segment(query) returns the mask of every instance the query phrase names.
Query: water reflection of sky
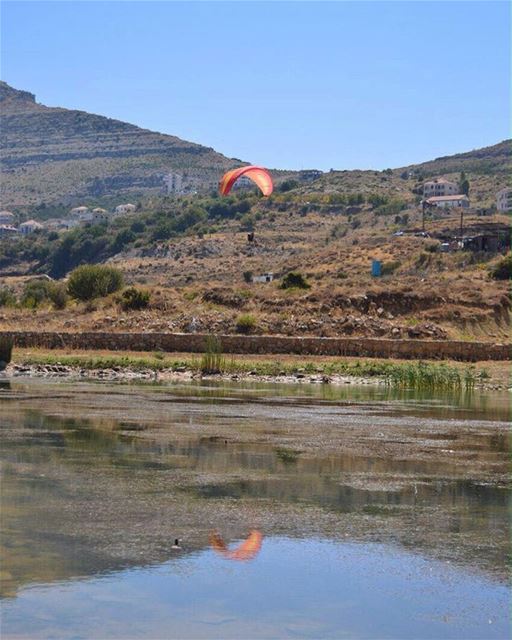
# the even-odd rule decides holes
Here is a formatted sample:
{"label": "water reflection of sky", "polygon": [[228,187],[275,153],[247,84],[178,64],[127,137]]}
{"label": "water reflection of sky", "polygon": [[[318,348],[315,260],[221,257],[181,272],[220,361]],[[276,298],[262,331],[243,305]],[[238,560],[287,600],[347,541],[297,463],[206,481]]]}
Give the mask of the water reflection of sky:
{"label": "water reflection of sky", "polygon": [[23,589],[15,600],[3,604],[3,637],[102,638],[368,638],[508,638],[508,601],[510,594],[506,587],[468,574],[445,563],[426,559],[383,545],[336,544],[318,540],[302,541],[283,538],[266,539],[258,558],[249,563],[227,563],[212,551],[205,551],[150,567],[123,571],[100,578]]}
{"label": "water reflection of sky", "polygon": [[[439,637],[448,638],[505,637],[506,588],[502,582],[509,545],[509,489],[491,478],[506,463],[510,447],[502,395],[493,403],[484,393],[462,398],[398,396],[385,388],[326,390],[319,387],[270,387],[261,384],[248,387],[60,384],[29,381],[9,383],[0,389],[0,427],[3,469],[2,496],[4,613],[3,637],[95,637]],[[440,446],[447,456],[410,458],[391,455],[387,439],[383,449],[328,447],[330,437],[346,436],[357,421],[356,438],[400,424],[399,437],[411,444],[418,437],[427,451]],[[231,551],[255,528],[263,532],[263,547],[245,563],[230,562],[207,547],[209,533],[217,528]],[[286,448],[255,436],[284,433]],[[466,473],[478,460],[482,477],[476,482]],[[172,553],[171,544],[185,532],[182,552]],[[470,454],[456,466],[452,454],[460,450]],[[300,438],[315,446],[291,448]],[[316,442],[327,433],[326,450]]]}

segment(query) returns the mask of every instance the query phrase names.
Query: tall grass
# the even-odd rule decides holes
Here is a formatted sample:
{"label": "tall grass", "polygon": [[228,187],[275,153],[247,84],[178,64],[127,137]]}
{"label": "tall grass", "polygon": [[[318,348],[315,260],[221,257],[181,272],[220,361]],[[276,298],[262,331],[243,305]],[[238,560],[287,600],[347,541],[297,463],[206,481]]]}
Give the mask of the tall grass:
{"label": "tall grass", "polygon": [[224,372],[226,368],[225,360],[222,351],[222,346],[221,342],[217,336],[207,336],[205,343],[205,351],[201,358],[200,367],[200,371],[204,374],[216,374]]}
{"label": "tall grass", "polygon": [[385,377],[387,382],[395,387],[415,389],[444,390],[472,389],[474,387],[477,377],[473,369],[468,368],[462,372],[457,368],[444,364],[433,364],[420,361],[412,363],[406,363],[398,365],[391,365]]}

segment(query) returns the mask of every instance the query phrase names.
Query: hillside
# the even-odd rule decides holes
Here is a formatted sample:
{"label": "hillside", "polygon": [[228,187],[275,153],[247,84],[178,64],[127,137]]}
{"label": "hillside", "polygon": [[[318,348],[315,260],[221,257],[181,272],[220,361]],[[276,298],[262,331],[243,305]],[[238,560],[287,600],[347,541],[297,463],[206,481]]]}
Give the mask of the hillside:
{"label": "hillside", "polygon": [[[222,199],[210,190],[223,170],[237,162],[201,146],[99,116],[37,105],[33,95],[2,85],[0,89],[3,125],[4,198],[3,206],[15,212],[17,223],[28,217],[47,219],[68,216],[69,203],[84,199],[88,206],[101,200],[110,211],[119,197],[136,194],[138,206],[131,214],[116,216],[109,213],[103,223],[84,223],[69,231],[51,224],[32,235],[0,238],[0,290],[7,302],[0,303],[0,327],[28,328],[187,331],[191,325],[204,332],[239,332],[241,316],[252,333],[333,336],[339,335],[507,340],[510,334],[510,299],[508,283],[491,279],[490,271],[511,244],[507,218],[494,210],[495,192],[508,185],[512,162],[510,140],[486,148],[397,169],[381,171],[272,172],[277,186],[271,197],[262,199],[256,191],[237,191]],[[52,309],[48,300],[34,306],[24,298],[25,283],[38,273],[62,280],[79,264],[111,262],[123,272],[126,282],[149,290],[152,303],[143,311],[123,311],[116,296],[85,305],[70,301],[66,309]],[[500,237],[500,245],[486,250],[460,242],[461,211],[429,210],[424,221],[420,204],[422,179],[443,176],[458,181],[462,170],[468,179],[471,208],[464,211],[462,237]],[[162,175],[172,168],[180,171],[199,192],[178,196],[161,196]],[[278,284],[289,271],[300,271],[311,285],[307,290],[282,290]],[[371,277],[372,259],[383,262],[384,277]],[[273,272],[275,282],[255,283],[250,276]]]}
{"label": "hillside", "polygon": [[[90,225],[60,234],[44,232],[17,242],[0,242],[0,290],[11,289],[23,306],[23,288],[35,273],[48,273],[57,278],[65,277],[74,266],[88,262],[107,262],[122,270],[126,283],[150,292],[149,308],[138,311],[123,310],[116,295],[86,304],[70,302],[64,310],[52,309],[49,302],[25,309],[7,304],[0,308],[0,327],[29,329],[131,331],[199,331],[221,333],[244,331],[267,334],[485,340],[508,340],[510,336],[510,300],[508,282],[493,280],[488,273],[501,257],[499,253],[452,250],[442,251],[443,236],[458,236],[460,215],[438,215],[425,220],[429,238],[414,231],[421,228],[421,211],[417,207],[398,214],[374,211],[369,204],[360,205],[358,213],[348,213],[353,207],[342,205],[300,205],[293,190],[264,200],[254,195],[232,197],[226,204],[219,199],[194,197],[156,204],[106,225]],[[471,236],[486,228],[507,230],[506,216],[466,216],[465,233]],[[281,278],[291,271],[301,271],[311,287],[307,289],[280,289]],[[374,259],[381,260],[386,274],[381,278],[371,278],[371,264]],[[267,283],[248,282],[250,276],[273,272],[275,281]],[[248,229],[254,229],[254,241],[248,241]]]}
{"label": "hillside", "polygon": [[512,140],[506,140],[495,145],[451,156],[444,157],[418,164],[382,171],[361,170],[339,171],[334,170],[325,174],[315,183],[302,189],[303,195],[311,192],[334,193],[338,192],[370,194],[379,193],[413,203],[421,191],[421,185],[423,180],[442,176],[457,183],[461,172],[464,171],[470,183],[470,195],[472,207],[485,208],[494,205],[496,192],[506,186],[512,186]]}
{"label": "hillside", "polygon": [[13,88],[0,81],[0,135],[2,174],[2,207],[10,209],[26,205],[59,202],[72,203],[88,197],[161,193],[164,184],[163,176],[171,171],[179,171],[189,189],[216,185],[221,172],[241,162],[229,159],[210,148],[182,140],[177,137],[149,131],[127,123],[81,111],[50,107],[37,103],[33,94]]}

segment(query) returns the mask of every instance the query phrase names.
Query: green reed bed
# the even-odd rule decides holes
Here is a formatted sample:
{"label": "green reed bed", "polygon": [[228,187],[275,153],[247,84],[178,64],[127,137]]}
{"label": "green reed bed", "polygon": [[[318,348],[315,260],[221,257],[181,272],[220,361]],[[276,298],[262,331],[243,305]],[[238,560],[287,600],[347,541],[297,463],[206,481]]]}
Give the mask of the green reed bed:
{"label": "green reed bed", "polygon": [[418,389],[445,390],[469,389],[473,388],[478,377],[474,370],[469,368],[462,371],[455,367],[444,364],[432,364],[419,361],[392,366],[385,377],[387,382],[395,387]]}

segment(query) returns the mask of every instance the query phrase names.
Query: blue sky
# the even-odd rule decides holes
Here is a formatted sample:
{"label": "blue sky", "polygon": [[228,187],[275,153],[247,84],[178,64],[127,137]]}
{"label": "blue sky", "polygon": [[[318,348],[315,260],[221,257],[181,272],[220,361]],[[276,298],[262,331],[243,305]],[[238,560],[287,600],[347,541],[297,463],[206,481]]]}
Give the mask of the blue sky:
{"label": "blue sky", "polygon": [[98,113],[211,146],[225,154],[270,167],[338,169],[395,167],[492,144],[510,137],[510,6],[508,2],[421,1],[383,2],[164,2],[29,2],[2,1],[1,77],[13,86],[34,92],[39,102]]}

